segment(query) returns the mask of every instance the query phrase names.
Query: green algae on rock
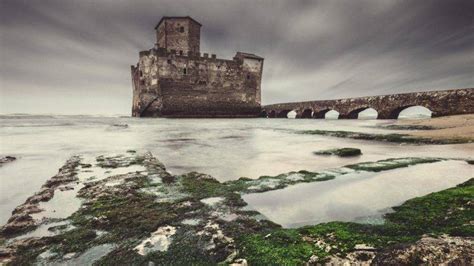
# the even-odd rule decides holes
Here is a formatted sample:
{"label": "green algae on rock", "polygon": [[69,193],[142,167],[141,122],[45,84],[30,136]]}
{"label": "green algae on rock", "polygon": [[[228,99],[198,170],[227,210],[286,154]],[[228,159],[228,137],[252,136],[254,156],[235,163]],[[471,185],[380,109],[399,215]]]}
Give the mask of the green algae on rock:
{"label": "green algae on rock", "polygon": [[381,128],[395,130],[433,130],[437,129],[436,127],[423,125],[401,125],[394,124],[390,125],[387,125],[379,127]]}
{"label": "green algae on rock", "polygon": [[413,165],[428,163],[432,163],[444,160],[440,158],[423,158],[413,157],[411,158],[397,158],[382,160],[375,162],[360,163],[351,165],[347,165],[346,167],[354,170],[361,171],[377,172],[395,169],[399,168],[406,167]]}
{"label": "green algae on rock", "polygon": [[468,139],[436,139],[417,137],[412,136],[405,134],[400,134],[396,133],[390,134],[378,134],[366,133],[347,131],[341,131],[319,130],[305,130],[296,132],[300,134],[319,135],[329,136],[343,138],[347,138],[363,140],[369,140],[387,142],[401,143],[408,144],[455,144],[468,143],[472,141]]}
{"label": "green algae on rock", "polygon": [[[213,264],[227,260],[231,262],[236,251],[234,239],[243,233],[263,232],[280,226],[268,221],[254,218],[257,214],[242,209],[246,204],[241,197],[210,176],[196,173],[170,177],[164,166],[149,153],[114,156],[100,156],[95,159],[94,166],[102,169],[119,168],[126,172],[119,174],[107,174],[103,177],[93,179],[76,177],[82,161],[79,157],[67,165],[74,181],[81,184],[73,188],[78,190],[74,195],[81,199],[82,206],[69,217],[63,219],[74,227],[70,230],[60,231],[57,235],[31,238],[20,240],[11,239],[9,230],[3,230],[3,237],[7,239],[6,246],[2,248],[2,261],[14,264],[49,263],[66,263],[76,259],[88,252],[95,253],[94,248],[103,245],[113,245],[113,249],[97,258],[96,264],[108,264],[117,262],[129,264],[141,264],[153,261],[164,263],[171,261],[187,264]],[[205,204],[201,200],[211,197],[221,197],[223,201],[210,205]],[[49,219],[37,221],[29,216],[29,212],[25,212],[23,216],[30,217],[34,226],[47,223]],[[147,171],[136,171],[134,165],[143,165]],[[183,223],[184,219],[200,221],[193,225]],[[13,225],[21,226],[19,222],[8,227],[14,229]],[[25,207],[20,210],[30,210]],[[126,169],[131,169],[127,174]]]}
{"label": "green algae on rock", "polygon": [[362,154],[361,150],[357,148],[340,148],[336,149],[331,149],[319,151],[312,152],[316,155],[335,155],[341,157],[349,157],[358,156]]}
{"label": "green algae on rock", "polygon": [[324,171],[316,172],[312,172],[304,170],[286,173],[275,176],[262,176],[257,179],[248,179],[246,178],[224,182],[226,189],[244,194],[253,193],[257,193],[280,189],[293,185],[301,183],[305,183],[326,181],[356,171],[362,171],[377,172],[405,167],[413,165],[437,162],[444,160],[440,158],[425,158],[409,157],[407,158],[394,158],[372,162],[366,162],[349,165],[335,169],[331,169]]}
{"label": "green algae on rock", "polygon": [[[341,261],[354,256],[362,256],[356,261],[344,261],[349,263],[362,262],[369,263],[381,253],[384,257],[384,261],[389,261],[388,255],[392,249],[396,249],[398,244],[409,244],[423,238],[425,234],[437,235],[444,234],[469,237],[461,240],[465,243],[462,250],[472,253],[472,237],[474,237],[474,227],[472,223],[474,215],[473,201],[474,197],[474,178],[464,183],[452,188],[410,200],[397,207],[394,207],[394,212],[385,215],[386,221],[383,225],[371,225],[346,222],[334,222],[302,227],[297,229],[278,229],[270,233],[246,235],[239,238],[240,252],[239,256],[245,258],[250,264],[265,265],[274,263],[285,265],[300,265],[308,262],[317,263],[322,263],[330,261]],[[469,256],[464,256],[459,263],[469,264]]]}

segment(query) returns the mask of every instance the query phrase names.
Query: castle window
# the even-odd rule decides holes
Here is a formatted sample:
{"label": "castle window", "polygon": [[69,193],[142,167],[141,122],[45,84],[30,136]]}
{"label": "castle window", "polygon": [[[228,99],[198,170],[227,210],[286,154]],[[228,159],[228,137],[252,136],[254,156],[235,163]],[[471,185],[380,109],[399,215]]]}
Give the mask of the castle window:
{"label": "castle window", "polygon": [[141,77],[143,76],[143,72],[141,71],[139,71],[140,78]]}
{"label": "castle window", "polygon": [[183,70],[183,74],[186,75],[187,73],[187,69],[185,67]]}
{"label": "castle window", "polygon": [[179,30],[182,34],[184,32],[184,28],[182,25],[179,29]]}
{"label": "castle window", "polygon": [[247,74],[247,80],[250,80],[250,76],[251,75]]}
{"label": "castle window", "polygon": [[167,62],[169,64],[173,63],[172,62],[171,59],[168,59]]}
{"label": "castle window", "polygon": [[183,54],[183,51],[181,50],[180,49],[179,53],[182,57]]}
{"label": "castle window", "polygon": [[141,85],[145,85],[145,81],[143,80],[141,80],[140,83]]}

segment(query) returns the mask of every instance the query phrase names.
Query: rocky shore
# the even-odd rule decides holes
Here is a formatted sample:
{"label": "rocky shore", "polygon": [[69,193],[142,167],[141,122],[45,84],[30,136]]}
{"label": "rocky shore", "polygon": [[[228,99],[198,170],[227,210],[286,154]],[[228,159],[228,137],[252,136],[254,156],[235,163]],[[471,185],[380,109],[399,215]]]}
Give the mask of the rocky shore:
{"label": "rocky shore", "polygon": [[7,163],[15,161],[17,158],[13,156],[0,156],[0,167]]}
{"label": "rocky shore", "polygon": [[181,175],[174,175],[168,172],[163,164],[150,153],[142,154],[130,151],[123,155],[105,155],[92,158],[74,156],[67,161],[57,174],[47,181],[38,192],[14,210],[11,217],[1,230],[0,249],[0,262],[13,265],[68,263],[73,264],[148,264],[152,262],[159,265],[219,264],[252,265],[282,264],[289,265],[332,263],[384,264],[441,263],[472,264],[472,243],[474,235],[474,178],[453,188],[408,201],[384,216],[386,222],[380,225],[334,222],[291,229],[282,228],[256,211],[249,209],[241,195],[280,189],[300,183],[322,182],[359,171],[378,172],[416,165],[443,161],[443,158],[399,158],[355,164],[320,172],[299,171],[272,176],[263,176],[257,179],[242,178],[221,183],[209,175],[193,172]]}

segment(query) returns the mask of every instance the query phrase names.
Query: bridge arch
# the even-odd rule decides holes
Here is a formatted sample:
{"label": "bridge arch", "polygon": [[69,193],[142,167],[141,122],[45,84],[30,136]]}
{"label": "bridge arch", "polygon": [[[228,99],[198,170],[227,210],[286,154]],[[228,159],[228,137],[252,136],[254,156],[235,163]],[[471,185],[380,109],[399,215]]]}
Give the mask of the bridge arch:
{"label": "bridge arch", "polygon": [[339,119],[340,115],[340,112],[336,110],[333,109],[325,113],[325,115],[324,119]]}
{"label": "bridge arch", "polygon": [[268,118],[276,118],[277,114],[275,110],[271,110],[268,114]]}
{"label": "bridge arch", "polygon": [[337,118],[339,118],[340,113],[336,110],[330,108],[326,108],[318,111],[313,112],[313,118],[318,119],[324,119],[326,118],[326,114],[330,112],[330,114],[337,113]]}
{"label": "bridge arch", "polygon": [[300,118],[298,114],[298,111],[296,110],[292,110],[290,111],[286,114],[286,118],[294,119],[296,118]]}
{"label": "bridge arch", "polygon": [[358,113],[357,119],[377,119],[378,117],[378,111],[374,108],[370,107]]}
{"label": "bridge arch", "polygon": [[[413,104],[409,105],[405,105],[392,109],[389,114],[388,119],[398,119],[400,114],[401,113],[406,110],[409,109],[416,107],[417,108],[421,108],[425,110],[427,110],[432,113],[432,111],[428,108],[424,106],[420,105]],[[431,113],[429,116],[431,117]]]}
{"label": "bridge arch", "polygon": [[301,115],[301,118],[312,118],[313,112],[313,110],[309,108],[305,109],[304,109]]}
{"label": "bridge arch", "polygon": [[426,107],[419,105],[413,105],[402,109],[398,114],[397,119],[401,119],[408,118],[408,119],[415,118],[413,119],[420,118],[431,118],[433,113],[433,111]]}
{"label": "bridge arch", "polygon": [[279,118],[288,118],[288,113],[292,111],[291,109],[285,109],[287,110],[283,110],[277,113],[276,117]]}
{"label": "bridge arch", "polygon": [[325,118],[325,114],[332,109],[327,108],[325,109],[324,109],[313,112],[313,118],[318,119],[323,119]]}
{"label": "bridge arch", "polygon": [[372,113],[375,112],[375,115],[372,115],[370,118],[376,119],[378,115],[378,114],[377,110],[374,109],[369,106],[366,106],[362,107],[358,107],[352,110],[345,114],[341,114],[340,117],[340,118],[347,119],[357,119],[359,118],[359,114],[363,112],[369,112],[369,114],[372,110]]}

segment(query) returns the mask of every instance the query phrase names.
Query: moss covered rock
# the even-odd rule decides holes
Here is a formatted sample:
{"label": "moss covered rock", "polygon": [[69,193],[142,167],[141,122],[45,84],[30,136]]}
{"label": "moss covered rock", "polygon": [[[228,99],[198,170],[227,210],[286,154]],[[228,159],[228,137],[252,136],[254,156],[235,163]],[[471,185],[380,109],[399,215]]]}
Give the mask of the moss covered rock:
{"label": "moss covered rock", "polygon": [[337,149],[333,149],[318,151],[314,152],[315,155],[335,155],[341,157],[347,157],[358,156],[362,154],[361,150],[357,148],[341,148]]}

